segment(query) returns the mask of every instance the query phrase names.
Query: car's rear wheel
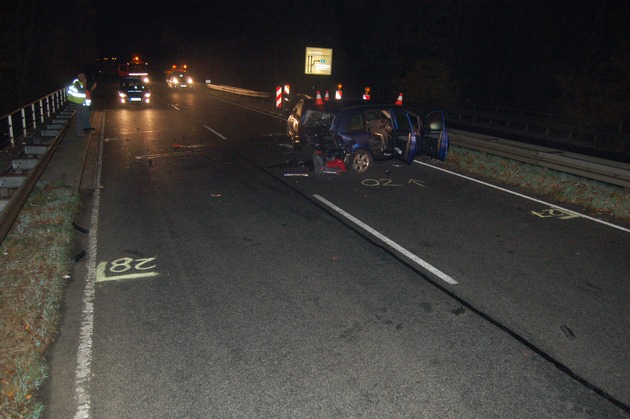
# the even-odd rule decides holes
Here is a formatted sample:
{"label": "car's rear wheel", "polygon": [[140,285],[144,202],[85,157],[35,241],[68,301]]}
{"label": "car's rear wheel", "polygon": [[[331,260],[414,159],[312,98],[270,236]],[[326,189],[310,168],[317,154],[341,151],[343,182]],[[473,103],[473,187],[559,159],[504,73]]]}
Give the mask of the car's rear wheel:
{"label": "car's rear wheel", "polygon": [[347,165],[354,171],[361,173],[365,173],[372,164],[372,158],[368,152],[364,150],[360,149],[347,156]]}

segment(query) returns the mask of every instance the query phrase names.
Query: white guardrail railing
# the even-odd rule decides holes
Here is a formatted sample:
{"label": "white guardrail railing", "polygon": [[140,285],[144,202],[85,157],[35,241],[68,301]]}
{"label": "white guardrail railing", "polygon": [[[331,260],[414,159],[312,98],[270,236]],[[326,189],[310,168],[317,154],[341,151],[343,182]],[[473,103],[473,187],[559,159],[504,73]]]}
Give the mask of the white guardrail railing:
{"label": "white guardrail railing", "polygon": [[7,114],[0,117],[0,134],[1,132],[0,149],[10,144],[14,148],[16,138],[20,136],[27,137],[30,129],[34,130],[45,123],[46,118],[50,118],[60,110],[65,104],[67,100],[67,94],[66,89],[62,88]]}
{"label": "white guardrail railing", "polygon": [[75,112],[68,104],[65,89],[60,89],[33,102],[21,108],[0,117],[0,197],[0,243],[3,241],[19,214],[23,206],[32,192],[55,152],[70,124]]}

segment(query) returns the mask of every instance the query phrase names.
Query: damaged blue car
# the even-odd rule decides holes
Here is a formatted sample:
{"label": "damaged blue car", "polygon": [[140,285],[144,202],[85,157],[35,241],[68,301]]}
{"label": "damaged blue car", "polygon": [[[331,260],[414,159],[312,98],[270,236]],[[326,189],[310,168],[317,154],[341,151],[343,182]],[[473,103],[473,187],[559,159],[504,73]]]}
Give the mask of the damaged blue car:
{"label": "damaged blue car", "polygon": [[334,101],[317,104],[309,99],[300,99],[288,119],[287,131],[293,147],[298,148],[307,143],[324,152],[330,158],[342,158],[349,169],[361,173],[369,169],[375,161],[396,158],[411,164],[415,156],[424,155],[444,161],[448,155],[449,140],[443,111],[435,111],[428,114],[424,120],[415,112],[394,104],[367,104],[363,102],[354,102]]}

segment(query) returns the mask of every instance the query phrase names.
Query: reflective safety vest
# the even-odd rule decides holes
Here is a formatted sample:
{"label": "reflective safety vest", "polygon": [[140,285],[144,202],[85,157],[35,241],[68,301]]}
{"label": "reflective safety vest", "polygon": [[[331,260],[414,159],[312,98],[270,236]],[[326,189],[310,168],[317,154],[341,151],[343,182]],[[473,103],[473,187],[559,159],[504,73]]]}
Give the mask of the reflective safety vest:
{"label": "reflective safety vest", "polygon": [[[81,104],[85,104],[86,100],[86,96],[85,89],[82,83],[76,78],[68,88],[68,100],[73,103]],[[89,104],[86,105],[89,106]]]}

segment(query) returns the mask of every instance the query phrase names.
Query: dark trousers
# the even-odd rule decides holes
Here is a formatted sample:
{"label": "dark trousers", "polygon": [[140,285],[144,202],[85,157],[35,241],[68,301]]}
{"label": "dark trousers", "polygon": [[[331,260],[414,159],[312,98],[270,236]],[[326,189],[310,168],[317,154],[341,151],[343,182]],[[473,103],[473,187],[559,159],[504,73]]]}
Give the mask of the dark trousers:
{"label": "dark trousers", "polygon": [[78,105],[76,112],[76,127],[77,131],[82,131],[91,127],[90,120],[90,108],[86,106]]}

